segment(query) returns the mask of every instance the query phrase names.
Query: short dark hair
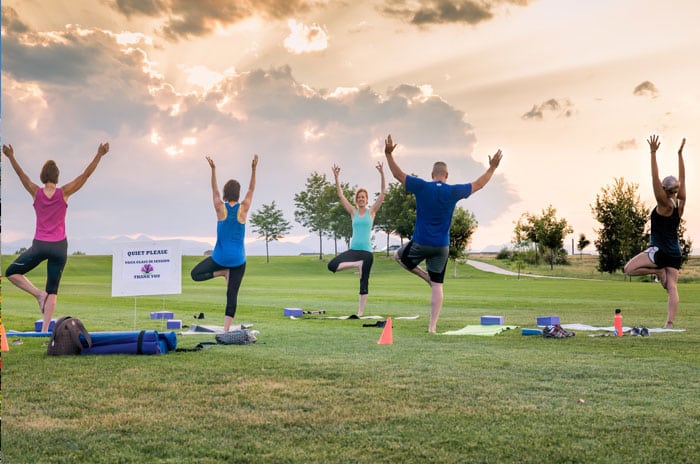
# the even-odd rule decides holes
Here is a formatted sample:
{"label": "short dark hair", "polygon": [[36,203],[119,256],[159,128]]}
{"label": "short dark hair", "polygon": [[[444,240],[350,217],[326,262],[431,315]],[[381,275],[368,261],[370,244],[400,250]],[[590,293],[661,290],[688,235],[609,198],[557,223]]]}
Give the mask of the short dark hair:
{"label": "short dark hair", "polygon": [[223,201],[231,201],[235,202],[239,200],[240,194],[240,183],[237,181],[232,179],[228,181],[224,184],[223,195]]}
{"label": "short dark hair", "polygon": [[40,179],[42,183],[53,183],[57,184],[60,172],[54,160],[48,160],[43,166],[40,175]]}

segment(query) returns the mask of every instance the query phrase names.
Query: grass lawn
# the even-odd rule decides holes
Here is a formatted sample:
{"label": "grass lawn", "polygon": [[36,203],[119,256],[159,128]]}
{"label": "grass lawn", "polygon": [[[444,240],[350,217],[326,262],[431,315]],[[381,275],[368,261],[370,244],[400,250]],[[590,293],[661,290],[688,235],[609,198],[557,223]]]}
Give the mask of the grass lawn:
{"label": "grass lawn", "polygon": [[[358,283],[356,272],[330,273],[316,256],[249,258],[235,322],[252,324],[260,332],[258,344],[247,346],[214,346],[207,350],[155,356],[120,355],[67,357],[46,357],[46,338],[25,338],[2,356],[2,459],[8,463],[187,463],[256,462],[293,463],[323,462],[558,463],[695,463],[700,452],[700,279],[686,278],[679,286],[681,305],[675,325],[686,332],[653,334],[649,337],[589,337],[585,331],[561,340],[521,335],[518,328],[493,337],[428,335],[429,287],[389,259],[376,255],[366,315],[419,316],[418,320],[393,320],[394,345],[377,345],[382,329],[362,327],[363,321],[307,317],[295,321],[282,316],[284,306],[326,311],[327,316],[349,315],[356,311]],[[624,324],[661,327],[666,317],[666,295],[659,284],[598,274],[589,266],[572,272],[577,279],[551,279],[495,275],[458,265],[457,278],[447,277],[439,333],[478,323],[481,315],[504,315],[507,324],[534,328],[536,316],[559,314],[562,322],[611,326],[615,307],[623,310]],[[90,331],[162,329],[162,322],[149,319],[149,312],[168,309],[186,324],[196,323],[192,316],[204,312],[208,324],[223,325],[224,279],[194,283],[188,273],[200,257],[183,257],[182,294],[163,297],[111,298],[111,257],[70,256],[62,281],[57,314],[80,317]],[[40,315],[35,300],[3,281],[3,322],[6,329],[31,330]],[[179,347],[189,348],[214,336],[178,336]],[[43,269],[28,276],[43,286]],[[4,256],[3,270],[14,256]]]}

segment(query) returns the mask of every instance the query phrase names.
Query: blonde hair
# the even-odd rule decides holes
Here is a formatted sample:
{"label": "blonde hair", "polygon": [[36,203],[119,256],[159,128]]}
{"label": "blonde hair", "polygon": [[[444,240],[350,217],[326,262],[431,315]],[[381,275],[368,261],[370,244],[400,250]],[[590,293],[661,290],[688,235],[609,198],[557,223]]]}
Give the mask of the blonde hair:
{"label": "blonde hair", "polygon": [[363,192],[364,192],[367,197],[368,202],[369,200],[369,195],[366,189],[362,188],[360,188],[355,192],[354,199],[355,206],[357,206],[357,199],[359,194]]}

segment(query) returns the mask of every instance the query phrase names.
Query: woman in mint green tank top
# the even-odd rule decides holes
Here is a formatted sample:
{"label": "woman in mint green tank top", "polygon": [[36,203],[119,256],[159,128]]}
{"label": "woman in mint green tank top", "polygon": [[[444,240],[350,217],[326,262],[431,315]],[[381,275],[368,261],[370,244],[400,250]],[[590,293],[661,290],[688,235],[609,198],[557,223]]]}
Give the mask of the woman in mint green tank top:
{"label": "woman in mint green tank top", "polygon": [[344,195],[339,179],[340,167],[333,165],[333,172],[339,200],[351,218],[353,231],[350,243],[350,249],[338,255],[329,262],[328,268],[331,272],[335,272],[350,269],[358,269],[360,281],[359,300],[357,315],[362,317],[367,300],[369,276],[373,262],[373,256],[371,242],[371,232],[376,214],[383,202],[386,191],[385,180],[382,163],[378,162],[376,166],[381,178],[381,190],[376,202],[368,208],[368,191],[362,187],[356,191],[354,198],[355,205],[351,204]]}

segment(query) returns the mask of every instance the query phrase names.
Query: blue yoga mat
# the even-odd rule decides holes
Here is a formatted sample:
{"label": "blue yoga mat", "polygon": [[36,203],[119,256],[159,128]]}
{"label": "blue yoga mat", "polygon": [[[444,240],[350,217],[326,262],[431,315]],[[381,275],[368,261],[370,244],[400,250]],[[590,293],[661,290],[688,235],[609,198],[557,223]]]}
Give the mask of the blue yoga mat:
{"label": "blue yoga mat", "polygon": [[[92,347],[83,349],[80,353],[85,355],[94,354],[166,354],[177,347],[177,337],[175,332],[161,333],[154,330],[146,330],[142,331],[120,332],[91,332]],[[81,340],[84,340],[81,334]]]}
{"label": "blue yoga mat", "polygon": [[9,336],[20,337],[49,337],[51,336],[51,332],[37,332],[33,331],[27,332],[23,332],[11,330],[9,330],[6,334],[9,338]]}

